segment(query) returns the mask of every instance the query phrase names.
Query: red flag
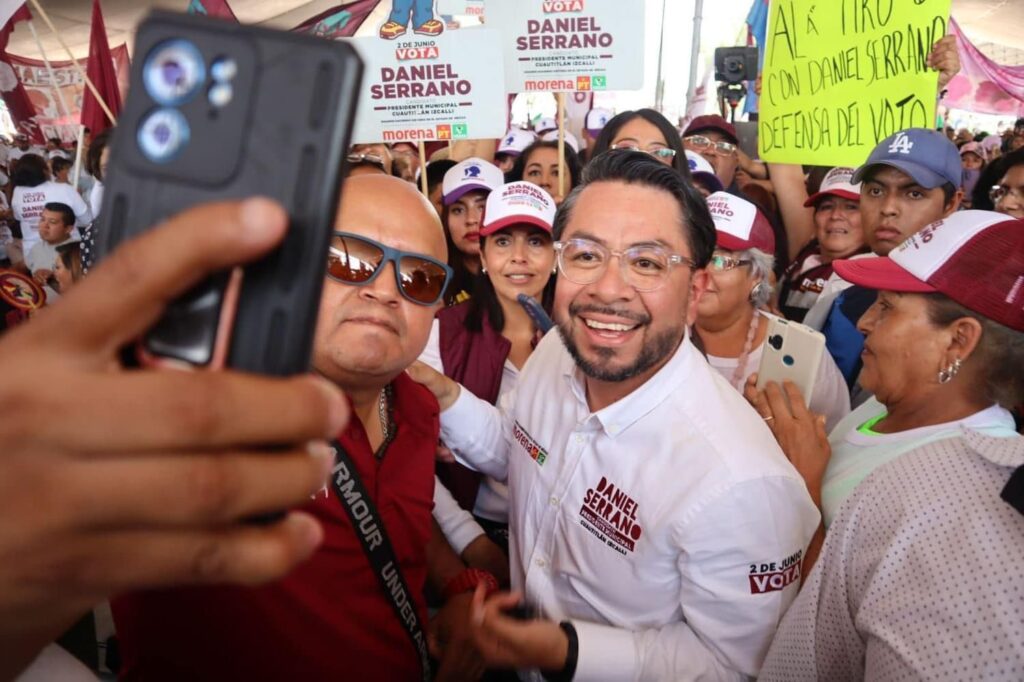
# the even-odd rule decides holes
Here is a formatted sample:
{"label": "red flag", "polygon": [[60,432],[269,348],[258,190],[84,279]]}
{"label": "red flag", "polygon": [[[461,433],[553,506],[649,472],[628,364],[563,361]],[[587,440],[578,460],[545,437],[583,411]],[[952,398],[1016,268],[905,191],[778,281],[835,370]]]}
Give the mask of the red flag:
{"label": "red flag", "polygon": [[29,136],[33,142],[39,144],[43,143],[42,132],[33,120],[37,113],[23,85],[9,61],[6,50],[10,35],[18,21],[31,20],[31,15],[23,2],[14,9],[11,2],[5,2],[0,5],[0,13],[9,17],[0,32],[0,91],[11,116],[19,131]]}
{"label": "red flag", "polygon": [[199,14],[219,18],[231,20],[237,22],[237,18],[228,4],[227,0],[190,0],[186,13],[193,14]]}
{"label": "red flag", "polygon": [[[107,38],[99,0],[93,0],[90,45],[86,73],[115,117],[121,112],[121,103],[116,74]],[[93,136],[113,125],[107,117],[92,91],[87,86],[84,92],[81,119],[82,124],[90,129]]]}

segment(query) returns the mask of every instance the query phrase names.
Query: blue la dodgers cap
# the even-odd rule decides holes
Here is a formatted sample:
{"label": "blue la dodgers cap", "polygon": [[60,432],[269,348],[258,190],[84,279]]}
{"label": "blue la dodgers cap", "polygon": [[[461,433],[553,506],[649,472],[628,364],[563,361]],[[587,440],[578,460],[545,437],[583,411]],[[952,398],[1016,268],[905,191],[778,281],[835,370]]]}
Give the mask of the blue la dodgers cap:
{"label": "blue la dodgers cap", "polygon": [[865,164],[858,168],[853,176],[853,183],[861,183],[871,166],[884,165],[895,168],[912,177],[916,183],[927,189],[933,189],[941,186],[948,182],[955,187],[960,187],[962,180],[962,167],[958,148],[939,131],[921,128],[910,128],[898,132],[880,142],[872,151]]}

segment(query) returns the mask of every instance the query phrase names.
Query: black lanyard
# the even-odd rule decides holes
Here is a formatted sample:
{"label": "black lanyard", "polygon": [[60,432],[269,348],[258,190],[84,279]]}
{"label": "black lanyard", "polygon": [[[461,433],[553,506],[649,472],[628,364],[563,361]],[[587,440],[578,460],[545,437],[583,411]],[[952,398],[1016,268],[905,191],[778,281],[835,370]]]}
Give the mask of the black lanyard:
{"label": "black lanyard", "polygon": [[367,558],[399,620],[417,651],[421,664],[423,680],[427,682],[431,679],[431,669],[426,638],[416,612],[415,602],[405,580],[378,512],[349,455],[339,442],[335,441],[331,444],[336,453],[336,463],[332,473],[332,486],[349,518]]}

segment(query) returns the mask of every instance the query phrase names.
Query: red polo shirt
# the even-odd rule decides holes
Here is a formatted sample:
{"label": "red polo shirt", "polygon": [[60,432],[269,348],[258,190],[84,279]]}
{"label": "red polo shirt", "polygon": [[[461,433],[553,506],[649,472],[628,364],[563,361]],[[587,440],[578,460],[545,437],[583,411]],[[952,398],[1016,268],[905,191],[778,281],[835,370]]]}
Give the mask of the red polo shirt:
{"label": "red polo shirt", "polygon": [[[117,599],[112,604],[123,656],[122,680],[216,680],[421,680],[419,658],[371,568],[343,507],[332,489],[329,495],[322,490],[305,509],[322,521],[326,540],[313,557],[277,583],[258,588],[216,587],[137,592]],[[356,417],[339,438],[353,460],[379,512],[417,606],[421,624],[426,627],[427,615],[423,592],[426,576],[426,548],[430,534],[435,452],[439,428],[437,403],[431,393],[402,373],[393,383],[393,416],[397,431],[379,462],[372,453],[363,428]]]}

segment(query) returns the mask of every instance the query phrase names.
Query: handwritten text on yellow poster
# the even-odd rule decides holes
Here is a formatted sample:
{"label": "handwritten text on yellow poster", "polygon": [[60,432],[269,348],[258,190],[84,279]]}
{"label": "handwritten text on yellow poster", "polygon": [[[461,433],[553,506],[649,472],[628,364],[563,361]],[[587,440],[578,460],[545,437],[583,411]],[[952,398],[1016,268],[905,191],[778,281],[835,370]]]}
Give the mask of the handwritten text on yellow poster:
{"label": "handwritten text on yellow poster", "polygon": [[933,44],[945,35],[951,0],[771,0],[760,104],[759,149],[762,160],[819,165],[859,166],[878,141],[905,127],[934,127],[936,103],[937,72],[928,68],[927,59]]}

